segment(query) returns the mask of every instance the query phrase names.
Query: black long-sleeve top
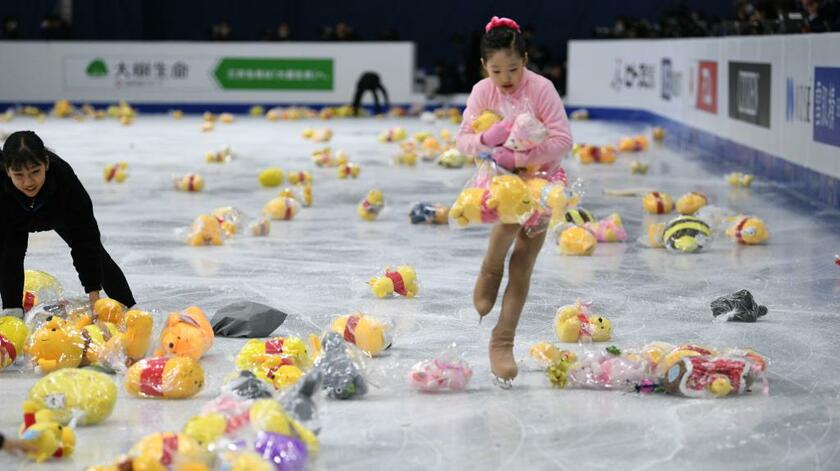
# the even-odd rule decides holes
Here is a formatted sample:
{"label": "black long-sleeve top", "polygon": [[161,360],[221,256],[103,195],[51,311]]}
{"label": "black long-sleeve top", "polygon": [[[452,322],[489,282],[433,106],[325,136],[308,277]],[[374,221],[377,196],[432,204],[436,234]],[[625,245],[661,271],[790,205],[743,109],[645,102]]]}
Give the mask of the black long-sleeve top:
{"label": "black long-sleeve top", "polygon": [[82,285],[87,292],[100,290],[102,279],[101,256],[102,248],[98,226],[93,211],[91,199],[69,164],[49,151],[49,164],[44,185],[35,198],[30,198],[15,188],[9,176],[3,171],[0,183],[0,238],[2,242],[0,257],[0,287],[4,308],[21,307],[24,278],[23,263],[28,244],[28,233],[35,232],[57,230],[70,246],[72,259]]}

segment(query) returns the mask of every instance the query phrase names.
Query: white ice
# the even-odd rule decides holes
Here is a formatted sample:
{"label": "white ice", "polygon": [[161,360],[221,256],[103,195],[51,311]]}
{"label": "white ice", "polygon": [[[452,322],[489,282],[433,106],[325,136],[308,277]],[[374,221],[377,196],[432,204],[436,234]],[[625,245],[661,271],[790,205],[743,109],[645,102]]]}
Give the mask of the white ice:
{"label": "white ice", "polygon": [[[91,194],[105,245],[127,275],[140,306],[165,311],[198,304],[210,314],[229,301],[246,298],[278,306],[293,315],[277,334],[321,332],[333,317],[359,310],[395,320],[395,343],[385,356],[367,363],[374,389],[363,399],[344,402],[321,400],[322,450],[311,469],[652,469],[839,469],[840,427],[834,425],[834,410],[840,403],[838,320],[839,269],[831,260],[840,243],[838,214],[803,202],[785,188],[758,180],[751,190],[731,190],[721,176],[732,169],[673,142],[638,156],[651,162],[649,176],[629,176],[629,157],[622,155],[614,166],[580,166],[567,160],[570,174],[585,180],[584,206],[600,218],[619,210],[632,239],[638,236],[644,219],[639,198],[605,198],[603,188],[654,187],[676,196],[691,190],[706,192],[716,204],[763,217],[772,233],[769,245],[743,248],[721,238],[700,255],[679,256],[629,243],[600,245],[592,258],[562,257],[548,240],[538,261],[514,350],[522,367],[512,391],[492,386],[486,348],[499,306],[481,326],[471,304],[472,286],[486,245],[487,228],[464,231],[408,224],[409,205],[420,200],[452,203],[472,169],[448,170],[421,161],[416,168],[395,167],[389,162],[397,147],[376,142],[378,132],[399,124],[412,131],[456,127],[444,122],[432,127],[417,120],[355,120],[280,122],[243,118],[208,133],[199,133],[200,119],[143,116],[128,128],[111,121],[81,123],[51,119],[43,123],[23,117],[2,125],[2,130],[35,129],[55,152],[70,162]],[[695,400],[663,396],[552,389],[526,358],[528,348],[538,340],[554,340],[552,321],[556,308],[579,297],[594,300],[593,309],[613,319],[615,344],[624,348],[655,340],[752,347],[770,357],[770,396],[758,394],[721,400]],[[196,398],[181,401],[141,400],[120,392],[114,415],[101,425],[79,429],[75,457],[42,466],[46,469],[82,469],[85,465],[110,462],[147,433],[177,430],[217,393],[243,340],[219,339],[203,361],[209,384]],[[274,222],[269,238],[238,238],[221,247],[192,248],[175,239],[172,231],[217,206],[233,205],[253,215],[278,191],[258,187],[257,171],[272,164],[287,170],[313,170],[315,204],[290,222]],[[411,364],[434,354],[453,341],[460,345],[476,373],[466,394],[423,395],[410,391],[404,378]],[[315,169],[308,154],[317,146],[298,137],[305,126],[330,126],[336,132],[331,147],[346,150],[363,169],[359,180],[338,181],[333,169]],[[26,266],[56,274],[71,294],[82,294],[67,248],[56,235],[49,233],[31,236]],[[417,299],[373,299],[364,282],[385,265],[414,263],[423,286]],[[758,302],[767,305],[770,313],[755,324],[713,322],[708,303],[715,297],[745,288],[751,290]],[[20,402],[36,375],[8,369],[0,374],[4,403],[0,413],[0,431],[14,435],[21,422]],[[575,122],[572,131],[579,142],[606,143],[647,128],[627,123]],[[363,222],[355,214],[356,203],[374,186],[384,190],[387,208],[374,223]],[[193,170],[206,176],[205,192],[187,195],[171,190],[171,176]],[[129,162],[129,180],[123,185],[104,185],[101,174],[105,164],[121,160]],[[205,164],[203,153],[230,145],[237,157],[228,165]],[[2,454],[0,469],[41,469]]]}

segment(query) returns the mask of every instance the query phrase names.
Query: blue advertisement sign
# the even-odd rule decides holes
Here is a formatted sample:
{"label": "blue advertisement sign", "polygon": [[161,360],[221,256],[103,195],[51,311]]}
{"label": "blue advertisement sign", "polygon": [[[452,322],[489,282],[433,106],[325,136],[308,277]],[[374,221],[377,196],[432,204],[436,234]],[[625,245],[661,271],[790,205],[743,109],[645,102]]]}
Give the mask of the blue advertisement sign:
{"label": "blue advertisement sign", "polygon": [[813,128],[813,139],[817,142],[840,147],[840,68],[832,67],[816,67],[814,78]]}

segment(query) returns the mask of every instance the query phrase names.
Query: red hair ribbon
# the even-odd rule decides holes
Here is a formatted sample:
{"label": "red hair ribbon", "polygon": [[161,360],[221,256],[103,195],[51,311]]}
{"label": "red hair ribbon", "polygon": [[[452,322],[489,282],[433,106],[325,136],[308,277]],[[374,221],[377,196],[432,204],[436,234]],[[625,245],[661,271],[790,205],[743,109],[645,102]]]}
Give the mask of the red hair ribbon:
{"label": "red hair ribbon", "polygon": [[521,33],[521,29],[517,22],[509,18],[504,17],[500,18],[496,16],[493,16],[490,21],[485,27],[485,32],[488,33],[492,30],[498,27],[505,27],[510,28],[514,30],[519,33]]}

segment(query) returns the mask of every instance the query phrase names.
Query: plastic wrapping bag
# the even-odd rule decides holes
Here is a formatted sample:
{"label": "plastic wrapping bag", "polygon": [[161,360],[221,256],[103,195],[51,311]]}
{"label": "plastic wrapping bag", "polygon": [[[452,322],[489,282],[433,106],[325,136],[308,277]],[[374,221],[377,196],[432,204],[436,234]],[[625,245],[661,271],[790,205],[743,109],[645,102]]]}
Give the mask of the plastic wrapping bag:
{"label": "plastic wrapping bag", "polygon": [[[165,433],[154,433],[146,436],[137,442],[129,452],[130,458],[125,458],[134,466],[125,466],[129,469],[159,469],[176,470],[189,465],[200,465],[209,466],[212,462],[212,455],[193,439],[183,434],[167,432]],[[144,466],[140,463],[149,463]]]}
{"label": "plastic wrapping bag", "polygon": [[131,324],[130,328],[123,331],[117,325],[107,322],[92,323],[91,315],[68,320],[58,316],[48,316],[44,323],[34,329],[26,344],[25,351],[33,366],[39,368],[42,372],[47,373],[64,368],[76,368],[90,365],[99,366],[109,370],[123,372],[132,361],[128,356],[129,347],[133,351],[140,350],[143,346],[147,346],[151,335],[151,322],[143,322],[136,324]]}
{"label": "plastic wrapping bag", "polygon": [[222,245],[226,237],[226,232],[223,228],[218,218],[207,214],[203,214],[196,217],[189,229],[181,229],[176,231],[176,236],[182,239],[190,246],[217,246]]}
{"label": "plastic wrapping bag", "polygon": [[616,148],[610,145],[602,146],[583,144],[576,144],[573,148],[572,154],[582,165],[597,164],[613,164],[616,160]]}
{"label": "plastic wrapping bag", "polygon": [[188,173],[184,175],[173,179],[175,189],[179,191],[188,192],[199,192],[203,190],[205,185],[204,179],[201,175],[194,173]]}
{"label": "plastic wrapping bag", "polygon": [[340,316],[331,322],[330,330],[334,333],[338,334],[347,342],[356,346],[366,354],[373,357],[380,355],[383,351],[390,347],[392,342],[392,326],[388,323],[382,321],[376,318],[360,313],[354,313],[346,315]]}
{"label": "plastic wrapping bag", "polygon": [[484,160],[480,163],[475,175],[467,184],[450,209],[449,216],[451,227],[460,228],[480,224],[489,224],[500,222],[507,224],[521,224],[529,220],[539,208],[525,180],[515,174],[500,174],[492,161]]}
{"label": "plastic wrapping bag", "polygon": [[299,205],[303,207],[311,207],[313,203],[312,186],[308,184],[306,185],[302,185],[292,188],[285,188],[276,196],[283,198],[291,198],[298,202]]}
{"label": "plastic wrapping bag", "polygon": [[137,362],[128,369],[125,380],[125,388],[130,394],[140,397],[170,399],[179,399],[192,397],[203,388],[205,380],[203,369],[198,362],[189,357],[150,357]]}
{"label": "plastic wrapping bag", "polygon": [[548,133],[545,127],[533,114],[530,110],[519,112],[519,114],[514,118],[509,136],[505,142],[504,147],[517,152],[523,152],[532,149],[542,143],[546,138]]}
{"label": "plastic wrapping bag", "polygon": [[410,265],[402,265],[395,267],[386,267],[382,272],[381,276],[372,277],[368,282],[372,292],[377,298],[383,298],[398,295],[409,298],[415,297],[418,293],[420,288],[415,269]]}
{"label": "plastic wrapping bag", "polygon": [[573,304],[567,305],[558,309],[555,316],[554,325],[555,331],[559,340],[566,343],[581,342],[604,342],[610,340],[612,332],[612,325],[609,319],[594,313],[590,309],[591,303],[578,300]]}
{"label": "plastic wrapping bag", "polygon": [[119,162],[106,165],[103,171],[103,178],[106,183],[122,183],[128,178],[128,164],[125,162]]}
{"label": "plastic wrapping bag", "polygon": [[763,220],[753,216],[745,216],[741,215],[731,219],[731,221],[725,232],[730,239],[742,245],[757,245],[765,243],[769,238],[770,234]]}
{"label": "plastic wrapping bag", "polygon": [[228,304],[218,309],[210,322],[213,327],[214,334],[219,336],[241,338],[262,338],[270,336],[288,317],[286,313],[272,307],[251,301],[242,300]]}
{"label": "plastic wrapping bag", "polygon": [[24,422],[21,428],[20,439],[30,444],[35,450],[28,453],[28,457],[39,463],[52,459],[62,459],[71,456],[75,449],[76,437],[73,425],[65,426],[56,420],[52,411],[48,409],[39,409],[29,401],[24,401]]}
{"label": "plastic wrapping bag", "polygon": [[293,220],[300,210],[300,204],[297,200],[288,197],[278,196],[267,202],[262,212],[274,220]]}
{"label": "plastic wrapping bag", "polygon": [[305,171],[297,171],[288,173],[288,180],[290,184],[295,185],[311,185],[313,181],[311,172]]}
{"label": "plastic wrapping bag", "polygon": [[754,385],[762,384],[762,391],[765,395],[769,389],[766,377],[767,359],[750,349],[724,349],[719,351],[709,348],[689,344],[677,346],[662,342],[652,342],[637,350],[621,350],[613,346],[600,351],[589,351],[578,354],[566,351],[560,352],[547,369],[546,374],[552,385],[559,388],[576,387],[595,389],[613,389],[642,392],[660,392],[694,398],[718,398],[750,393]]}
{"label": "plastic wrapping bag", "polygon": [[29,390],[27,399],[35,410],[47,409],[52,411],[54,420],[64,425],[68,425],[74,418],[76,424],[83,426],[97,424],[102,422],[109,417],[115,405],[117,396],[117,388],[113,378],[103,373],[86,369],[77,369],[73,368],[54,371],[39,379]]}
{"label": "plastic wrapping bag", "polygon": [[379,136],[379,142],[388,143],[401,142],[407,137],[407,133],[405,129],[401,127],[394,127],[382,132]]}
{"label": "plastic wrapping bag", "polygon": [[365,198],[361,201],[357,207],[357,213],[364,221],[372,221],[376,219],[384,207],[385,203],[384,197],[382,191],[377,189],[374,189],[369,191]]}
{"label": "plastic wrapping bag", "polygon": [[48,302],[58,301],[62,296],[64,291],[60,282],[53,276],[48,273],[37,270],[24,270],[23,310],[26,312],[36,305]]}
{"label": "plastic wrapping bag", "polygon": [[708,224],[701,219],[693,216],[680,216],[668,222],[663,228],[662,239],[664,245],[670,252],[677,253],[696,253],[703,249],[711,239],[711,230]]}
{"label": "plastic wrapping bag", "polygon": [[156,356],[170,355],[179,356],[187,356],[197,361],[212,346],[214,338],[213,330],[203,310],[196,306],[191,306],[180,312],[171,312],[168,316],[160,335],[160,343],[155,352]]}
{"label": "plastic wrapping bag", "polygon": [[688,192],[677,199],[675,206],[677,212],[683,215],[693,215],[699,211],[700,209],[708,204],[708,197],[702,193],[696,192]]}
{"label": "plastic wrapping bag", "polygon": [[449,208],[441,203],[420,202],[413,205],[409,213],[409,219],[412,224],[448,224],[448,220]]}
{"label": "plastic wrapping bag", "polygon": [[216,151],[210,151],[205,154],[205,159],[207,163],[216,164],[222,164],[227,163],[231,161],[233,157],[233,153],[230,147],[224,147],[226,148]]}
{"label": "plastic wrapping bag", "polygon": [[365,395],[368,390],[367,383],[361,369],[348,354],[344,339],[339,333],[329,332],[323,337],[323,352],[314,365],[319,369],[322,375],[321,388],[329,398],[342,400]]}
{"label": "plastic wrapping bag", "polygon": [[302,339],[295,337],[276,337],[268,340],[256,339],[251,339],[241,348],[235,360],[235,364],[238,369],[252,372],[258,378],[271,384],[278,390],[282,390],[295,384],[312,365],[320,346],[311,339],[308,346]]}
{"label": "plastic wrapping bag", "polygon": [[314,395],[321,388],[322,374],[320,369],[312,369],[303,376],[295,385],[283,392],[280,398],[280,402],[289,415],[303,425],[317,434],[320,432],[320,421],[318,412],[318,408],[314,399]]}
{"label": "plastic wrapping bag", "polygon": [[319,167],[335,167],[348,162],[348,156],[346,152],[340,150],[333,154],[331,147],[323,147],[325,148],[318,149],[312,153],[312,159],[314,164]]}
{"label": "plastic wrapping bag", "polygon": [[584,227],[592,233],[599,242],[623,242],[627,240],[627,235],[622,223],[621,219],[618,213],[614,213],[599,221],[592,221],[584,223]]}
{"label": "plastic wrapping bag", "polygon": [[751,293],[747,290],[741,290],[735,293],[717,298],[711,302],[710,306],[713,315],[716,321],[756,322],[761,317],[765,316],[768,311],[767,307],[756,303]]}
{"label": "plastic wrapping bag", "polygon": [[461,356],[456,346],[452,344],[450,348],[433,358],[416,363],[411,369],[408,376],[409,382],[414,389],[423,392],[463,391],[472,377],[473,372],[469,365]]}
{"label": "plastic wrapping bag", "polygon": [[440,154],[437,161],[438,165],[445,168],[456,169],[462,168],[465,164],[469,157],[461,153],[456,148],[451,148]]}
{"label": "plastic wrapping bag", "polygon": [[553,230],[559,252],[564,255],[573,256],[590,256],[595,251],[598,241],[594,234],[584,227],[569,223],[564,223],[556,226]]}
{"label": "plastic wrapping bag", "polygon": [[337,170],[337,174],[339,179],[357,179],[361,171],[361,167],[357,164],[348,162],[338,166]]}
{"label": "plastic wrapping bag", "polygon": [[0,371],[11,365],[16,361],[18,357],[23,358],[26,341],[29,335],[29,330],[24,321],[17,317],[11,316],[0,317]]}

